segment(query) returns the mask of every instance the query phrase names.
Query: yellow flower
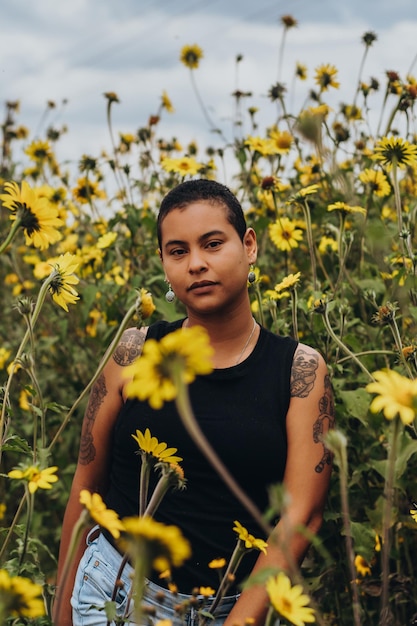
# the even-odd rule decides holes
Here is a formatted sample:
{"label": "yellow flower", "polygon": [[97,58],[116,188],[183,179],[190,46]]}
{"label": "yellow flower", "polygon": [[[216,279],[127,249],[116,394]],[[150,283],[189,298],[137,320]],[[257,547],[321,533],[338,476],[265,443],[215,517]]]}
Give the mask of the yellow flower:
{"label": "yellow flower", "polygon": [[38,488],[45,489],[52,489],[52,483],[58,482],[58,478],[55,474],[59,467],[54,466],[40,470],[37,465],[33,465],[23,470],[16,469],[8,472],[8,478],[27,481],[29,492],[33,494],[36,492]]}
{"label": "yellow flower", "polygon": [[293,248],[298,247],[298,243],[302,238],[303,234],[301,230],[296,228],[293,222],[288,217],[284,217],[279,219],[268,227],[271,240],[278,249],[284,251],[289,251]]}
{"label": "yellow flower", "polygon": [[309,597],[303,593],[303,589],[301,585],[297,585],[291,586],[291,580],[281,571],[277,576],[269,578],[266,583],[266,589],[271,603],[276,612],[285,619],[295,626],[304,626],[305,623],[310,623],[315,622],[314,609],[306,605],[309,603]]}
{"label": "yellow flower", "polygon": [[413,502],[414,509],[410,509],[410,511],[409,511],[412,518],[416,523],[417,521],[417,504]]}
{"label": "yellow flower", "polygon": [[162,107],[165,108],[168,113],[173,113],[176,111],[175,110],[170,99],[167,94],[166,91],[163,91],[161,98],[162,103]]}
{"label": "yellow flower", "polygon": [[337,252],[338,250],[338,244],[336,240],[332,238],[327,236],[323,236],[320,241],[318,248],[320,254],[325,254],[331,252]]}
{"label": "yellow flower", "polygon": [[226,559],[222,558],[217,558],[219,559],[213,559],[208,565],[209,568],[214,569],[220,569],[225,567],[226,563]]}
{"label": "yellow flower", "polygon": [[33,161],[39,161],[41,162],[47,160],[47,161],[52,159],[53,155],[50,143],[48,141],[40,140],[35,140],[30,143],[24,151]]}
{"label": "yellow flower", "polygon": [[82,204],[87,204],[91,202],[95,199],[106,199],[106,194],[103,190],[99,189],[98,182],[91,180],[84,176],[80,178],[77,182],[77,186],[72,190],[73,195],[76,200]]}
{"label": "yellow flower", "polygon": [[44,602],[42,598],[42,586],[34,583],[27,578],[18,576],[12,576],[4,569],[0,569],[0,611],[4,616],[12,618],[25,618],[29,619],[41,617],[46,614]]}
{"label": "yellow flower", "polygon": [[372,158],[381,163],[386,167],[388,171],[395,165],[402,169],[417,162],[417,146],[399,137],[384,137],[376,143]]}
{"label": "yellow flower", "polygon": [[161,162],[161,166],[165,171],[178,173],[183,176],[188,175],[192,176],[196,175],[203,165],[197,162],[194,158],[185,156],[177,159],[172,158],[164,157]]}
{"label": "yellow flower", "polygon": [[417,405],[417,379],[413,380],[403,376],[394,370],[385,369],[373,373],[376,382],[372,382],[367,385],[366,390],[371,393],[379,394],[373,400],[370,406],[370,410],[375,413],[382,411],[387,419],[392,420],[398,415],[404,424],[410,424],[414,421]]}
{"label": "yellow flower", "polygon": [[13,221],[18,220],[24,231],[27,245],[33,244],[37,248],[42,250],[61,239],[61,233],[55,228],[63,226],[62,220],[58,216],[58,211],[46,198],[39,195],[36,189],[32,189],[27,182],[22,181],[20,189],[17,183],[13,182],[6,182],[4,186],[6,193],[0,195],[0,199],[5,207],[12,211],[10,218]]}
{"label": "yellow flower", "polygon": [[372,574],[371,573],[371,569],[369,565],[363,556],[359,555],[355,555],[354,563],[356,570],[360,576],[364,576]]}
{"label": "yellow flower", "polygon": [[318,192],[319,188],[319,185],[315,184],[313,184],[306,187],[302,188],[295,194],[289,198],[289,203],[294,202],[298,202],[303,199],[308,195],[312,195]]}
{"label": "yellow flower", "polygon": [[104,249],[110,247],[114,242],[117,238],[117,233],[113,232],[107,232],[98,239],[97,243],[97,247],[100,249]]}
{"label": "yellow flower", "polygon": [[31,397],[26,390],[27,389],[22,389],[19,396],[19,406],[21,409],[26,411],[30,409],[30,403]]}
{"label": "yellow flower", "polygon": [[187,68],[194,69],[198,68],[199,63],[200,59],[204,57],[202,49],[198,45],[194,44],[195,45],[185,45],[181,50],[180,60]]}
{"label": "yellow flower", "polygon": [[316,68],[315,73],[315,81],[317,85],[319,85],[321,91],[327,91],[329,87],[338,88],[340,87],[340,83],[335,80],[338,70],[334,65],[330,64],[324,64]]}
{"label": "yellow flower", "polygon": [[272,155],[275,151],[273,145],[270,139],[266,139],[256,136],[250,136],[245,140],[245,144],[251,151],[257,152],[263,156]]}
{"label": "yellow flower", "polygon": [[166,443],[162,442],[160,443],[157,438],[151,435],[149,428],[146,428],[144,435],[140,430],[136,430],[136,435],[131,435],[137,442],[141,450],[146,453],[151,455],[160,461],[168,463],[177,463],[183,460],[181,456],[175,456],[175,452],[177,452],[177,448],[168,448]]}
{"label": "yellow flower", "polygon": [[4,518],[6,511],[6,505],[2,503],[0,505],[0,520],[4,519]]}
{"label": "yellow flower", "polygon": [[125,368],[124,373],[126,378],[134,377],[126,384],[126,390],[128,397],[136,397],[140,400],[148,400],[153,409],[160,409],[164,402],[174,400],[177,394],[175,382],[176,375],[181,376],[183,384],[189,384],[199,375],[209,374],[213,370],[212,361],[213,352],[207,333],[202,327],[194,326],[192,327],[179,329],[165,336],[159,342],[153,339],[149,339],[145,342],[142,354],[135,363]]}
{"label": "yellow flower", "polygon": [[158,522],[150,517],[129,517],[123,519],[124,531],[123,535],[128,544],[133,543],[138,540],[141,544],[154,568],[161,573],[172,566],[179,567],[191,556],[191,548],[189,542],[182,534],[179,528],[172,525],[168,526]]}
{"label": "yellow flower", "polygon": [[301,272],[299,272],[295,274],[290,274],[286,277],[279,283],[274,287],[275,291],[280,292],[288,289],[293,290],[298,283],[301,275]]}
{"label": "yellow flower", "polygon": [[386,177],[383,172],[378,170],[373,170],[368,168],[359,174],[359,180],[366,185],[368,185],[372,193],[379,197],[384,197],[390,195],[391,191],[390,185]]}
{"label": "yellow flower", "polygon": [[244,544],[246,549],[257,549],[265,554],[266,554],[267,543],[264,540],[255,538],[252,534],[250,534],[246,528],[242,526],[239,522],[235,520],[233,530],[237,533],[238,537]]}
{"label": "yellow flower", "polygon": [[345,214],[350,213],[359,213],[363,215],[366,215],[366,209],[363,208],[358,206],[351,206],[343,202],[338,201],[332,204],[328,205],[327,210],[330,211],[339,210],[343,213]]}
{"label": "yellow flower", "polygon": [[3,347],[0,347],[0,369],[4,369],[7,362],[7,361],[11,355],[11,351]]}
{"label": "yellow flower", "polygon": [[199,588],[199,594],[205,597],[212,597],[216,593],[215,589],[214,589],[210,587],[203,587],[203,586]]}
{"label": "yellow flower", "polygon": [[115,511],[106,507],[101,497],[98,493],[91,493],[87,490],[83,489],[80,493],[80,503],[84,505],[88,511],[92,519],[101,526],[108,530],[116,540],[120,535],[120,531],[124,529],[123,524]]}
{"label": "yellow flower", "polygon": [[71,286],[78,283],[79,279],[74,275],[74,271],[77,269],[79,264],[75,256],[69,253],[65,253],[59,257],[54,265],[53,273],[53,278],[49,285],[49,291],[51,292],[53,300],[66,311],[68,312],[68,304],[74,304],[79,298],[77,291]]}
{"label": "yellow flower", "polygon": [[289,152],[293,141],[293,136],[287,130],[280,131],[276,128],[272,128],[269,133],[271,144],[274,149],[274,151],[280,154],[285,154]]}
{"label": "yellow flower", "polygon": [[301,80],[306,80],[307,78],[307,68],[305,65],[298,62],[297,61],[295,75]]}
{"label": "yellow flower", "polygon": [[153,302],[151,293],[147,291],[143,287],[139,291],[137,306],[137,310],[138,314],[142,320],[146,319],[152,315],[156,308]]}
{"label": "yellow flower", "polygon": [[381,552],[381,541],[379,536],[378,533],[375,537],[375,552]]}

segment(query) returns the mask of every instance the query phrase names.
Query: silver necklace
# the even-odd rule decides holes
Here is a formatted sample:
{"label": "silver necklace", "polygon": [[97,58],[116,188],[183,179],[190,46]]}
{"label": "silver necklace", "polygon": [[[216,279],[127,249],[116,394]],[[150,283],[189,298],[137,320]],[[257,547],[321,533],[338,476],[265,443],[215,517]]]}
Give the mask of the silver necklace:
{"label": "silver necklace", "polygon": [[255,331],[257,325],[256,321],[253,317],[253,326],[250,334],[241,352],[240,353],[238,358],[234,366],[238,365],[250,342],[252,338]]}

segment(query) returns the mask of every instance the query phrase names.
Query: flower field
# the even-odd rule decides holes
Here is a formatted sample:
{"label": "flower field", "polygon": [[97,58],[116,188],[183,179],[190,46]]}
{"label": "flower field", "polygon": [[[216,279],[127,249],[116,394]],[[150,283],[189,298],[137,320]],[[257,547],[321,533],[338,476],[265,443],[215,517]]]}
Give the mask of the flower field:
{"label": "flower field", "polygon": [[[415,112],[417,77],[387,69],[383,83],[366,75],[366,59],[377,36],[369,31],[362,36],[363,59],[355,92],[344,93],[336,67],[328,63],[312,69],[297,63],[293,80],[306,94],[301,110],[290,110],[291,88],[281,83],[272,84],[268,96],[276,110],[267,127],[260,127],[248,93],[234,91],[236,115],[234,138],[221,137],[222,148],[200,148],[197,144],[181,145],[181,138],[160,137],[158,124],[163,116],[176,114],[163,85],[158,109],[127,134],[113,128],[112,111],[119,105],[117,93],[104,93],[110,152],[98,145],[96,155],[81,155],[76,169],[59,162],[55,154],[65,128],[47,127],[37,136],[19,123],[19,102],[7,102],[1,128],[0,203],[0,271],[2,311],[0,322],[0,624],[50,624],[62,519],[77,458],[81,424],[88,393],[124,328],[163,318],[171,321],[184,314],[180,303],[165,301],[166,285],[157,250],[156,217],[160,201],[170,188],[191,177],[215,179],[228,185],[243,205],[248,223],[258,233],[259,251],[254,283],[248,286],[254,318],[274,333],[291,336],[320,350],[328,364],[335,396],[336,427],[325,442],[334,455],[334,468],[324,523],[301,568],[291,579],[278,571],[264,580],[271,599],[270,619],[280,615],[283,625],[315,621],[324,626],[403,626],[417,623],[417,231],[417,134]],[[131,520],[125,528],[86,493],[86,517],[109,519],[113,529],[128,533],[127,544],[166,536],[148,520]],[[216,131],[198,84],[205,52],[195,44],[179,50],[179,60],[190,74],[190,98],[196,97],[207,126]],[[143,454],[167,465],[175,450],[138,431],[135,437]],[[156,392],[149,400],[157,407],[192,380],[188,369],[180,381],[176,372],[166,399]],[[261,540],[250,537],[240,525],[236,529],[239,549],[265,549]],[[185,540],[174,532],[169,549],[178,560],[189,553]],[[151,366],[138,368],[131,393],[144,389]],[[295,19],[283,16],[281,54]],[[283,499],[279,488],[271,490],[271,508],[279,514]],[[165,468],[163,488],[182,482],[182,477]],[[340,90],[341,105],[330,107],[325,98],[335,90]],[[200,355],[209,349],[197,334],[191,343]],[[180,358],[193,365],[193,351],[184,349]],[[224,163],[232,174],[224,181]]]}

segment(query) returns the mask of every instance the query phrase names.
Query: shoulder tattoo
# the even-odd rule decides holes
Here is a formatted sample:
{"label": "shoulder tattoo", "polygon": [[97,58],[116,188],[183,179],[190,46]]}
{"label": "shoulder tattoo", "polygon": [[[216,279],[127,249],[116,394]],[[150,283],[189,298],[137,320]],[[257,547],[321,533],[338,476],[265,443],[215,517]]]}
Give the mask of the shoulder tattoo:
{"label": "shoulder tattoo", "polygon": [[304,398],[308,396],[311,390],[313,389],[316,377],[316,373],[319,363],[319,356],[315,353],[310,353],[302,349],[298,349],[294,357],[291,373],[290,390],[291,396],[294,397]]}
{"label": "shoulder tattoo", "polygon": [[125,366],[129,365],[141,354],[146,336],[144,332],[134,328],[125,331],[122,336],[120,341],[113,355],[113,358],[116,363],[121,366]]}
{"label": "shoulder tattoo", "polygon": [[319,414],[317,419],[313,425],[313,441],[316,443],[321,443],[323,447],[323,454],[320,462],[316,465],[315,470],[318,474],[322,472],[326,465],[330,465],[332,460],[332,456],[329,450],[325,446],[322,440],[323,434],[334,427],[334,405],[333,394],[329,375],[326,375],[324,381],[324,392],[319,401]]}
{"label": "shoulder tattoo", "polygon": [[96,451],[93,441],[92,431],[97,412],[102,403],[104,398],[107,394],[107,391],[104,374],[101,374],[94,385],[91,392],[86,411],[84,421],[80,444],[79,461],[81,465],[87,465],[95,459]]}

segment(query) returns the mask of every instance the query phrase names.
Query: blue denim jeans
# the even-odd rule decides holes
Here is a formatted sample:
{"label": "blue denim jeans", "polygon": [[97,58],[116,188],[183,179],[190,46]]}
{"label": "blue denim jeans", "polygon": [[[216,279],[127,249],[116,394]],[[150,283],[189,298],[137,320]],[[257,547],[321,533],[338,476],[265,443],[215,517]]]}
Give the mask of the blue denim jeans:
{"label": "blue denim jeans", "polygon": [[[117,575],[123,557],[107,540],[100,532],[97,537],[97,527],[90,532],[87,538],[87,547],[79,565],[75,581],[71,602],[73,610],[73,626],[106,626],[107,618],[103,609],[106,602],[111,601]],[[156,621],[169,618],[174,626],[198,626],[198,609],[191,607],[180,613],[174,608],[190,600],[192,596],[180,593],[175,595],[151,581],[147,581],[142,604],[146,611],[143,620],[142,626],[150,626],[149,615],[153,616]],[[128,562],[124,568],[120,578],[123,584],[118,586],[115,598],[117,616],[121,618],[126,614],[126,625],[132,626],[136,623],[129,620],[128,615],[133,620],[133,604],[129,602],[129,594],[133,569]],[[223,600],[217,610],[215,620],[207,620],[208,626],[221,626],[233,607],[238,596],[227,596]],[[210,599],[206,599],[205,607],[209,608]]]}

